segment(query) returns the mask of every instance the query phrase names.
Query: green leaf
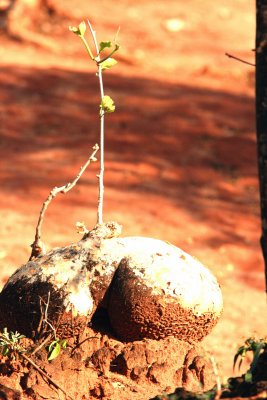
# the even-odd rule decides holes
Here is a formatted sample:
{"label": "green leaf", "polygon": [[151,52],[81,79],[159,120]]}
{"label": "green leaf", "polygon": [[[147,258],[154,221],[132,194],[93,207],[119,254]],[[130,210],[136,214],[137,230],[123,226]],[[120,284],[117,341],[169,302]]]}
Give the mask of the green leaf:
{"label": "green leaf", "polygon": [[3,356],[6,356],[9,352],[10,351],[8,345],[5,345],[2,350],[2,352],[1,352]]}
{"label": "green leaf", "polygon": [[[50,354],[48,358],[48,361],[50,361],[56,358],[60,353],[61,347],[59,343],[60,342],[53,342],[50,344],[54,343],[54,347]],[[50,350],[51,344],[49,347],[49,351]]]}
{"label": "green leaf", "polygon": [[111,68],[118,63],[117,62],[114,58],[108,57],[110,58],[108,58],[102,62],[99,63],[99,66],[100,64],[102,70],[110,69]]}
{"label": "green leaf", "polygon": [[240,357],[239,367],[238,368],[240,369],[242,362],[243,359],[246,354],[247,350],[248,349],[244,346],[241,346],[237,351],[234,357],[233,368],[234,371],[238,358]]}
{"label": "green leaf", "polygon": [[16,331],[15,333],[11,331],[10,334],[10,339],[12,342],[16,342],[18,339]]}
{"label": "green leaf", "polygon": [[77,26],[79,27],[73,27],[69,26],[69,30],[73,32],[73,33],[78,35],[79,36],[84,36],[86,29],[86,25],[84,21],[83,21]]}
{"label": "green leaf", "polygon": [[8,333],[6,326],[3,331],[3,336],[7,339],[9,339],[9,331]]}
{"label": "green leaf", "polygon": [[60,344],[62,348],[62,349],[66,349],[67,345],[67,341],[68,340],[64,339],[62,340],[61,340]]}
{"label": "green leaf", "polygon": [[234,357],[233,366],[233,370],[235,370],[236,363],[238,359],[239,355],[237,352]]}
{"label": "green leaf", "polygon": [[111,45],[111,41],[104,41],[106,42],[101,42],[99,45],[99,53],[100,53],[106,48],[110,48],[112,44]]}
{"label": "green leaf", "polygon": [[250,369],[253,372],[255,369],[258,362],[258,361],[261,351],[265,346],[264,342],[259,342],[255,344],[254,352],[253,353],[253,358]]}
{"label": "green leaf", "polygon": [[48,348],[48,352],[50,353],[56,345],[58,342],[58,340],[55,340],[51,342]]}
{"label": "green leaf", "polygon": [[245,382],[250,383],[252,382],[252,374],[249,370],[244,376]]}
{"label": "green leaf", "polygon": [[86,25],[84,21],[82,21],[79,25],[79,30],[81,35],[84,36],[86,29]]}
{"label": "green leaf", "polygon": [[100,114],[101,116],[103,112],[106,113],[113,113],[115,110],[115,106],[114,102],[110,96],[104,95],[101,101],[100,108]]}

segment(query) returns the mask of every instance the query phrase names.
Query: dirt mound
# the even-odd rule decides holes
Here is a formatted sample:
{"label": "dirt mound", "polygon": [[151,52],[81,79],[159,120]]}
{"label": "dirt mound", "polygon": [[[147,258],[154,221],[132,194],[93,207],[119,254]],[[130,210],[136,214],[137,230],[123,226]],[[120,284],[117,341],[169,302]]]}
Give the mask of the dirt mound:
{"label": "dirt mound", "polygon": [[[199,391],[208,390],[214,386],[215,380],[211,364],[199,345],[195,346],[171,337],[158,341],[149,339],[128,343],[123,343],[104,333],[92,328],[88,328],[85,336],[78,345],[74,343],[68,343],[68,347],[54,360],[49,363],[45,347],[31,356],[33,342],[28,340],[27,351],[28,355],[35,365],[20,357],[12,360],[2,357],[0,365],[0,398],[17,399],[65,399],[66,393],[70,398],[81,399],[118,399],[122,400],[135,399],[149,399],[163,392],[172,392],[178,387],[182,387],[187,390]],[[37,366],[46,374],[39,373]],[[49,382],[47,377],[50,377],[53,382]],[[95,324],[99,324],[96,317]]]}

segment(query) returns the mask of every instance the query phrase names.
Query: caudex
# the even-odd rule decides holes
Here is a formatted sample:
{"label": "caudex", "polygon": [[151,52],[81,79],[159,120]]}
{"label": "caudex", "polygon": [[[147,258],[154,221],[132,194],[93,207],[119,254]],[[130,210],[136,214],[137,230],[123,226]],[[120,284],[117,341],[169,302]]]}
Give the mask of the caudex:
{"label": "caudex", "polygon": [[[95,156],[98,151],[100,152],[100,167],[98,176],[99,188],[97,214],[97,225],[103,224],[103,212],[104,190],[104,132],[105,114],[112,113],[115,111],[115,105],[113,100],[109,95],[105,95],[103,80],[103,71],[111,68],[118,63],[117,62],[113,55],[118,51],[120,46],[117,42],[118,30],[113,41],[103,41],[98,44],[95,30],[93,28],[88,19],[87,22],[95,50],[93,52],[85,36],[87,26],[84,21],[79,24],[78,27],[69,27],[69,30],[79,37],[82,41],[91,60],[96,64],[97,72],[97,76],[99,81],[100,97],[99,113],[100,123],[100,130],[99,145],[95,144],[92,149],[93,150],[86,162],[81,168],[74,180],[63,186],[53,188],[44,202],[41,209],[36,227],[35,238],[33,244],[31,245],[32,249],[30,260],[45,254],[45,247],[41,239],[41,230],[46,210],[53,199],[59,193],[65,194],[74,187],[90,163],[97,161]],[[86,228],[83,224],[77,223],[77,228],[86,232]]]}

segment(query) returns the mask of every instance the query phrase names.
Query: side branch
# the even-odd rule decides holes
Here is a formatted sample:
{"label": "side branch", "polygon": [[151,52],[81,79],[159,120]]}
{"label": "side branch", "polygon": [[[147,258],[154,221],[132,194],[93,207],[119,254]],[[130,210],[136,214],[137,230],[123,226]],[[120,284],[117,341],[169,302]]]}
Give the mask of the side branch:
{"label": "side branch", "polygon": [[228,53],[225,53],[226,56],[230,58],[234,58],[233,59],[248,65],[256,67],[255,66],[257,65],[254,63],[252,63],[237,57]]}
{"label": "side branch", "polygon": [[93,151],[87,161],[84,165],[80,170],[78,174],[73,181],[63,186],[59,187],[54,187],[47,198],[44,202],[41,209],[39,216],[38,222],[36,228],[35,239],[32,245],[31,244],[32,250],[31,255],[29,261],[41,255],[45,254],[45,249],[44,245],[41,240],[41,230],[44,218],[45,213],[49,205],[53,199],[59,193],[65,194],[73,188],[81,177],[84,172],[90,163],[96,161],[95,155],[99,149],[98,143],[93,146]]}

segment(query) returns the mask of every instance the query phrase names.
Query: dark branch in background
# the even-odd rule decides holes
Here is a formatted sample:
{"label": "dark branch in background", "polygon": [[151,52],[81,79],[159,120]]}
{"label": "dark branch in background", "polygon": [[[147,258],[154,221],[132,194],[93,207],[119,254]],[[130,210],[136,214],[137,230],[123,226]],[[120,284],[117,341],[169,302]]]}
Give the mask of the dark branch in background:
{"label": "dark branch in background", "polygon": [[43,243],[41,240],[41,231],[42,225],[44,218],[45,213],[48,207],[48,206],[58,193],[64,194],[71,190],[76,184],[90,163],[96,161],[95,155],[99,149],[99,147],[97,144],[93,146],[93,151],[87,161],[81,169],[75,179],[71,182],[63,186],[59,187],[54,187],[47,198],[44,202],[41,209],[39,216],[38,222],[36,228],[35,239],[32,245],[31,244],[32,250],[31,255],[29,261],[41,255],[45,254],[45,248]]}
{"label": "dark branch in background", "polygon": [[253,66],[254,66],[255,68],[256,64],[248,62],[248,61],[242,59],[228,53],[225,53],[226,56],[230,58],[232,58],[238,61],[248,65]]}
{"label": "dark branch in background", "polygon": [[265,277],[266,291],[267,289],[267,106],[266,108],[267,100],[267,20],[267,0],[257,0],[256,3],[256,79],[256,127],[257,139],[258,161],[259,180],[260,192],[261,227],[261,237],[260,241],[265,265]]}

